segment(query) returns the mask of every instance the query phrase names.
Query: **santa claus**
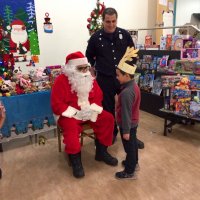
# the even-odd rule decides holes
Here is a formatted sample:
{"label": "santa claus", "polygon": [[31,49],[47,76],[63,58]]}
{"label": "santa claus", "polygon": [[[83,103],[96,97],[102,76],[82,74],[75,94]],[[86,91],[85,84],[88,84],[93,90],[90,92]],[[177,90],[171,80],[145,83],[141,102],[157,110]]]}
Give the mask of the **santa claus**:
{"label": "santa claus", "polygon": [[112,145],[112,141],[114,124],[114,120],[113,116],[109,113],[103,110],[101,103],[103,97],[102,92],[96,81],[89,72],[89,68],[87,58],[80,52],[70,53],[66,58],[66,63],[63,67],[63,73],[56,79],[54,84],[52,88],[51,98],[51,102],[52,108],[54,113],[59,116],[58,125],[62,128],[64,140],[63,141],[65,145],[65,151],[69,156],[72,165],[73,171],[73,175],[77,178],[84,177],[84,171],[81,160],[81,146],[79,141],[79,137],[82,127],[81,125],[86,121],[90,124],[93,129],[96,136],[95,145],[96,143],[96,151],[95,160],[100,161],[104,161],[106,164],[114,166],[118,164],[117,159],[111,156],[107,151],[108,146]]}
{"label": "santa claus", "polygon": [[28,36],[25,25],[24,24],[21,20],[14,20],[11,24],[9,28],[11,29],[10,47],[10,52],[21,54],[26,54],[29,50],[30,52],[30,44],[28,38]]}

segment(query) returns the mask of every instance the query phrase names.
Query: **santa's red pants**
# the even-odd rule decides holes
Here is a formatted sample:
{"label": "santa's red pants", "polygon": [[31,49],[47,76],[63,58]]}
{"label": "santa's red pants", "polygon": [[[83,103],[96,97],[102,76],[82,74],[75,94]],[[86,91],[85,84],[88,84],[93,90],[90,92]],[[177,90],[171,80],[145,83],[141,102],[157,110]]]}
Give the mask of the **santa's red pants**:
{"label": "santa's red pants", "polygon": [[[79,139],[80,134],[82,130],[82,125],[83,121],[77,120],[73,118],[69,118],[61,116],[59,117],[58,123],[62,130],[64,139],[63,141],[65,145],[65,151],[69,154],[75,154],[80,152],[81,151],[81,147]],[[96,139],[102,144],[106,146],[110,146],[112,143],[113,135],[114,123],[114,119],[112,115],[108,112],[103,110],[101,114],[99,114],[96,122],[87,121],[91,126],[93,129],[96,136]]]}

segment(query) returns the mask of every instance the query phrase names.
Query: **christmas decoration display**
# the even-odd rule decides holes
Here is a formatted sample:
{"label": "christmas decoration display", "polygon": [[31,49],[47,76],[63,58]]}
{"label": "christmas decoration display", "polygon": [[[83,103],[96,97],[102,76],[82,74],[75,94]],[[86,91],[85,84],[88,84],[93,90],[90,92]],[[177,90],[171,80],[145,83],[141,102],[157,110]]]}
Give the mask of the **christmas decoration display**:
{"label": "christmas decoration display", "polygon": [[105,8],[105,7],[104,3],[100,3],[99,0],[97,0],[96,6],[98,7],[94,8],[90,15],[90,18],[87,19],[88,24],[87,27],[89,31],[90,36],[91,35],[97,31],[98,30],[102,28],[102,14]]}
{"label": "christmas decoration display", "polygon": [[44,32],[47,33],[53,33],[53,26],[51,22],[50,21],[51,18],[49,18],[49,13],[45,13],[45,16],[44,21],[45,19],[44,26]]}
{"label": "christmas decoration display", "polygon": [[14,67],[14,61],[13,54],[11,53],[9,53],[8,47],[9,41],[7,32],[3,29],[4,24],[4,20],[2,19],[0,19],[0,76],[5,79],[7,80],[11,78],[12,74],[12,71]]}
{"label": "christmas decoration display", "polygon": [[30,1],[22,0],[16,4],[14,0],[1,0],[0,5],[0,96],[8,97],[13,95],[17,95],[26,93],[30,93],[43,90],[50,90],[50,84],[48,76],[42,76],[39,80],[37,71],[35,69],[35,76],[31,76],[31,71],[26,74],[22,74],[21,65],[28,67],[35,66],[35,62],[39,62],[38,55],[40,54],[39,47],[36,21],[34,0],[28,0]]}
{"label": "christmas decoration display", "polygon": [[[0,40],[4,39],[3,40],[3,44],[4,45],[0,44],[0,49],[4,48],[4,53],[13,53],[15,59],[20,56],[27,55],[40,55],[39,46],[37,28],[35,10],[34,0],[25,1],[27,0],[22,0],[16,4],[16,0],[1,0],[0,5]],[[28,61],[28,56],[25,60]]]}

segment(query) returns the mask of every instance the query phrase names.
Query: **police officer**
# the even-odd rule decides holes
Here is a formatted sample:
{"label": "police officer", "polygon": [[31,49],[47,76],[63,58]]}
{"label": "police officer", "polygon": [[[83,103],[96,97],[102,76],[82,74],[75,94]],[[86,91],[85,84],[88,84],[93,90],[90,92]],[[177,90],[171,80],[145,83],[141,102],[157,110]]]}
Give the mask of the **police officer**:
{"label": "police officer", "polygon": [[[132,47],[134,44],[132,39],[129,33],[125,30],[121,28],[117,27],[117,21],[118,15],[117,11],[113,8],[106,8],[102,14],[103,24],[103,29],[96,32],[92,35],[88,42],[88,45],[86,51],[86,56],[91,64],[94,68],[96,73],[96,79],[103,92],[104,97],[103,98],[103,108],[107,111],[111,113],[115,116],[115,96],[119,93],[120,89],[120,85],[116,77],[116,68],[119,62],[123,56],[128,46]],[[115,140],[118,132],[116,123],[115,122],[115,127],[113,135],[113,144]]]}

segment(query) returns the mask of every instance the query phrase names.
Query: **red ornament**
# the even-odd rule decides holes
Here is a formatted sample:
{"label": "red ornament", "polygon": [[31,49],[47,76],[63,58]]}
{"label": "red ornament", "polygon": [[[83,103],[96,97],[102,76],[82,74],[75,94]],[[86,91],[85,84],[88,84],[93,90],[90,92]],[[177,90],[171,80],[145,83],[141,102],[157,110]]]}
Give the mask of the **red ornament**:
{"label": "red ornament", "polygon": [[92,17],[96,14],[95,13],[93,10],[91,13],[91,17]]}
{"label": "red ornament", "polygon": [[86,20],[90,23],[92,20],[93,19],[89,18]]}
{"label": "red ornament", "polygon": [[87,28],[90,29],[90,24],[89,25],[88,23]]}

